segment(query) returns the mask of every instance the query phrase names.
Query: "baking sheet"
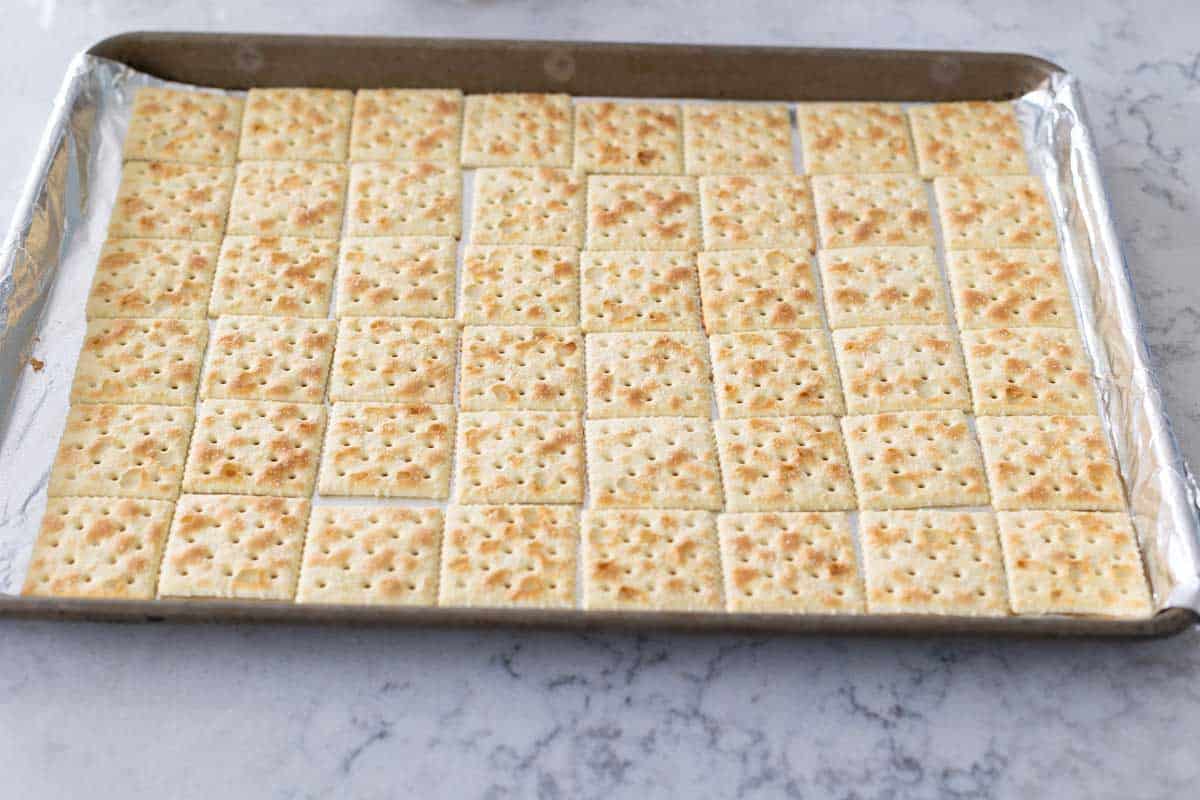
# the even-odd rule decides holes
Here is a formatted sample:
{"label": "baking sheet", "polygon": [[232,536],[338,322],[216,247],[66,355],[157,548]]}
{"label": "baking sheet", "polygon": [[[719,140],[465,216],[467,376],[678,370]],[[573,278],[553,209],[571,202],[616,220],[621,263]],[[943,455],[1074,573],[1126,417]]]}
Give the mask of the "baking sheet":
{"label": "baking sheet", "polygon": [[[171,85],[107,59],[81,54],[70,67],[26,191],[0,254],[0,611],[92,609],[97,615],[135,606],[146,615],[160,609],[184,616],[181,603],[100,603],[84,601],[36,601],[17,597],[46,500],[46,483],[68,407],[69,388],[84,329],[84,305],[119,177],[120,147],[134,90],[143,85]],[[1114,234],[1075,80],[1053,71],[1040,87],[1020,98],[1017,111],[1032,146],[1033,166],[1046,180],[1064,248],[1064,265],[1074,292],[1083,335],[1097,374],[1102,416],[1108,424],[1126,483],[1158,609],[1200,609],[1200,541],[1195,483],[1180,455],[1163,413],[1157,383],[1150,373],[1127,272]],[[598,615],[593,612],[523,613],[425,609],[418,611],[344,609],[343,620],[510,621],[571,624],[581,619],[672,624],[675,614]],[[1045,619],[1011,618],[999,622],[906,617],[908,629],[992,631],[1005,628],[1070,632],[1135,632],[1132,625],[1101,620]],[[777,624],[745,615],[686,615],[677,622],[703,626],[702,616],[722,627],[762,627],[807,630],[885,629],[886,617],[781,619]],[[252,616],[319,618],[339,613],[283,604],[191,603],[195,613],[217,618]]]}

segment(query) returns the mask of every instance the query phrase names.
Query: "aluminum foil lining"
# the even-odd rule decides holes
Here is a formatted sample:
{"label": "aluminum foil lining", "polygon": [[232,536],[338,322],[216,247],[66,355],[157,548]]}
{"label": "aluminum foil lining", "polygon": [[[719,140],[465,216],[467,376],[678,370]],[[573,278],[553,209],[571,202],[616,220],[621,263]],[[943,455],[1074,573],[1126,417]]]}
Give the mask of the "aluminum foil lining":
{"label": "aluminum foil lining", "polygon": [[[0,594],[18,594],[45,506],[48,477],[69,406],[69,390],[85,327],[84,306],[120,175],[121,147],[134,91],[141,86],[175,86],[104,59],[81,54],[72,62],[56,101],[33,169],[0,254]],[[1033,166],[1048,186],[1084,342],[1093,361],[1103,418],[1115,447],[1158,608],[1187,607],[1200,613],[1200,520],[1197,485],[1180,453],[1163,408],[1159,384],[1151,372],[1128,272],[1116,235],[1076,79],[1060,73],[1042,87],[1018,99],[1017,110],[1029,142]]]}

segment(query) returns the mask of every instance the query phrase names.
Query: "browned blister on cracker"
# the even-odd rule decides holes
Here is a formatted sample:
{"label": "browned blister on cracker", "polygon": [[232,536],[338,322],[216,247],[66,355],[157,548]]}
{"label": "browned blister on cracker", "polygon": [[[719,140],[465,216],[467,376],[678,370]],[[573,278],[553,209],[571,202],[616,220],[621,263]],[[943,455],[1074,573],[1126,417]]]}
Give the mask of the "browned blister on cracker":
{"label": "browned blister on cracker", "polygon": [[924,412],[893,412],[874,415],[843,417],[842,423],[846,446],[860,508],[880,510],[914,508],[925,506],[969,506],[988,505],[989,499],[988,486],[978,444],[970,426],[968,416],[960,411],[928,411]]}
{"label": "browned blister on cracker", "polygon": [[694,250],[700,247],[699,203],[696,178],[674,176],[594,175],[588,177],[586,248],[596,250]]}
{"label": "browned blister on cracker", "polygon": [[305,237],[226,236],[222,244],[207,314],[212,317],[229,314],[304,317],[325,317],[328,310],[338,249],[337,240]]}
{"label": "browned blister on cracker", "polygon": [[967,367],[971,382],[975,413],[979,415],[1024,414],[1091,414],[1096,410],[1096,402],[1090,364],[1077,333],[1069,328],[994,328],[962,331],[962,338]]}
{"label": "browned blister on cracker", "polygon": [[109,221],[108,234],[110,238],[150,238],[218,242],[226,229],[226,218],[231,208],[231,194],[234,189],[234,169],[229,166],[212,166],[151,161],[133,161],[123,164],[120,184]]}
{"label": "browned blister on cracker", "polygon": [[579,509],[571,506],[519,505],[463,505],[447,507],[439,592],[439,606],[569,608],[574,607],[579,525]]}
{"label": "browned blister on cracker", "polygon": [[152,87],[141,87],[136,92],[124,143],[125,160],[181,162],[227,167],[235,162],[244,103],[242,98],[223,94]]}
{"label": "browned blister on cracker", "polygon": [[314,507],[308,526],[296,597],[298,603],[365,605],[402,605],[431,606],[436,604],[440,546],[444,514],[440,508],[424,507],[329,506]]}
{"label": "browned blister on cracker", "polygon": [[573,127],[571,98],[566,94],[499,93],[497,94],[469,95],[465,98],[462,149],[462,165],[468,167],[509,166],[543,166],[568,167],[572,158]]}
{"label": "browned blister on cracker", "polygon": [[451,405],[368,403],[338,403],[333,404],[321,459],[318,489],[323,496],[412,497],[444,499],[448,496],[453,452],[455,409]]}
{"label": "browned blister on cracker", "polygon": [[1125,497],[1119,472],[1099,416],[1040,415],[1036,416],[981,416],[976,419],[995,507],[1002,510],[1050,509],[1118,511],[1125,509]]}
{"label": "browned blister on cracker", "polygon": [[589,418],[664,416],[709,417],[712,399],[707,350],[704,336],[698,332],[620,332],[588,334],[587,339],[587,406]]}
{"label": "browned blister on cracker", "polygon": [[955,331],[950,326],[928,325],[849,328],[835,331],[833,336],[848,411],[853,414],[941,409],[971,410],[971,398],[963,358]]}
{"label": "browned blister on cracker", "polygon": [[848,514],[839,512],[722,513],[717,520],[723,566],[726,609],[734,613],[855,614],[864,612],[863,588]]}
{"label": "browned blister on cracker", "polygon": [[581,416],[576,412],[510,411],[488,411],[460,413],[456,451],[455,501],[459,503],[582,503],[584,495],[584,442]]}
{"label": "browned blister on cracker", "polygon": [[1029,170],[1022,134],[1011,102],[979,102],[975,101],[918,105],[908,110],[922,177],[928,178],[951,175],[996,175],[1027,174]]}
{"label": "browned blister on cracker", "polygon": [[619,103],[608,101],[582,101],[575,104],[575,146],[574,169],[589,173],[643,173],[676,174],[683,172],[682,123],[679,106],[657,103]]}
{"label": "browned blister on cracker", "polygon": [[87,318],[149,318],[204,319],[217,262],[218,246],[214,243],[145,239],[114,239],[106,242],[101,251],[86,308]]}
{"label": "browned blister on cracker", "polygon": [[1070,294],[1057,250],[1044,249],[972,249],[948,252],[947,257],[947,271],[951,285],[958,324],[961,329],[1032,326],[1075,328],[1075,317]]}
{"label": "browned blister on cracker", "polygon": [[89,497],[51,497],[48,502],[22,591],[23,595],[151,600],[155,595],[160,560],[175,504],[165,500]]}
{"label": "browned blister on cracker", "polygon": [[1020,614],[1094,614],[1125,617],[1147,617],[1154,610],[1135,531],[1126,512],[1116,513],[1046,510],[1039,511],[999,512],[998,517],[1010,597],[1014,612]]}
{"label": "browned blister on cracker", "polygon": [[708,419],[659,417],[652,419],[616,419],[588,420],[586,426],[588,479],[592,508],[680,508],[720,510],[724,502],[712,425]]}
{"label": "browned blister on cracker", "polygon": [[1054,248],[1058,242],[1054,218],[1040,178],[1028,176],[962,176],[934,179],[934,187],[944,245],[947,250],[982,248]]}
{"label": "browned blister on cracker", "polygon": [[82,496],[127,497],[170,500],[178,496],[195,415],[191,406],[85,404],[73,406],[68,414],[55,463],[49,476],[48,491],[49,496]]}
{"label": "browned blister on cracker", "polygon": [[471,241],[476,244],[507,245],[581,246],[584,238],[584,215],[585,187],[582,174],[568,170],[545,167],[480,169],[475,172]]}
{"label": "browned blister on cracker", "polygon": [[817,241],[814,206],[808,178],[801,176],[726,175],[700,177],[701,219],[704,248],[711,251],[716,250],[769,248],[791,248],[815,250]]}
{"label": "browned blister on cracker", "polygon": [[227,234],[269,237],[309,237],[333,239],[340,236],[346,197],[347,167],[343,164],[308,161],[240,161],[237,167],[237,177],[229,210]]}
{"label": "browned blister on cracker", "polygon": [[1005,616],[1009,610],[995,516],[992,512],[917,510],[880,512],[864,510],[859,521],[868,610],[872,613],[959,615],[964,616]]}
{"label": "browned blister on cracker", "polygon": [[761,331],[711,335],[709,340],[712,356],[714,390],[720,416],[724,418],[813,414],[843,414],[845,406],[834,360],[827,333],[819,329]]}
{"label": "browned blister on cracker", "polygon": [[308,497],[313,491],[326,415],[323,405],[235,400],[207,400],[200,403],[183,480],[184,492],[193,493],[273,495],[293,497]]}
{"label": "browned blister on cracker", "polygon": [[81,403],[149,403],[190,406],[195,398],[208,332],[206,324],[199,320],[158,319],[99,319],[88,322],[70,393],[71,401]]}
{"label": "browned blister on cracker", "polygon": [[921,180],[915,176],[893,175],[823,175],[812,178],[813,190],[822,247],[833,248],[875,246],[934,246],[935,236],[926,190]]}
{"label": "browned blister on cracker", "polygon": [[584,251],[581,255],[580,277],[581,326],[585,332],[697,330],[702,326],[695,253],[669,251]]}
{"label": "browned blister on cracker", "polygon": [[247,94],[238,156],[239,160],[265,159],[270,160],[346,161],[353,101],[353,91],[307,88],[252,88]]}
{"label": "browned blister on cracker", "polygon": [[237,495],[200,495],[181,496],[177,505],[165,551],[158,588],[158,597],[271,600],[290,601],[294,597],[310,503],[307,499]]}
{"label": "browned blister on cracker", "polygon": [[461,176],[457,165],[434,162],[361,162],[350,165],[346,205],[346,234],[353,237],[376,236],[443,236],[457,238],[461,232]]}
{"label": "browned blister on cracker", "polygon": [[837,419],[831,416],[798,416],[794,417],[759,417],[714,422],[727,509],[731,511],[818,511],[853,510],[856,506],[853,484]]}
{"label": "browned blister on cracker", "polygon": [[708,335],[738,331],[796,328],[818,328],[822,326],[820,306],[810,255],[807,250],[781,250],[768,249],[700,253],[697,257],[704,325]]}
{"label": "browned blister on cracker", "polygon": [[790,116],[786,106],[773,104],[699,103],[685,105],[683,109],[685,171],[692,175],[743,174],[788,174],[793,173]]}
{"label": "browned blister on cracker", "polygon": [[516,326],[468,326],[463,330],[459,395],[461,408],[468,411],[529,409],[534,410],[567,410],[582,411],[584,407],[584,341],[581,332],[571,328]]}
{"label": "browned blister on cracker", "polygon": [[939,271],[933,247],[864,247],[823,250],[818,255],[826,311],[830,327],[834,329],[874,325],[945,324],[950,322],[946,299],[946,287]]}
{"label": "browned blister on cracker", "polygon": [[355,95],[349,150],[350,161],[414,161],[459,162],[462,108],[462,92],[455,89],[359,89]]}
{"label": "browned blister on cracker", "polygon": [[285,317],[223,316],[218,319],[213,334],[200,392],[203,398],[217,398],[321,403],[324,399],[336,329],[334,320]]}
{"label": "browned blister on cracker", "polygon": [[915,171],[916,165],[906,119],[901,105],[888,103],[803,103],[796,106],[798,126],[801,140],[805,171],[809,174],[853,174],[910,173]]}
{"label": "browned blister on cracker", "polygon": [[701,511],[639,509],[635,510],[584,511],[582,525],[583,559],[583,608],[593,610],[720,611],[723,606],[719,546],[713,514]]}

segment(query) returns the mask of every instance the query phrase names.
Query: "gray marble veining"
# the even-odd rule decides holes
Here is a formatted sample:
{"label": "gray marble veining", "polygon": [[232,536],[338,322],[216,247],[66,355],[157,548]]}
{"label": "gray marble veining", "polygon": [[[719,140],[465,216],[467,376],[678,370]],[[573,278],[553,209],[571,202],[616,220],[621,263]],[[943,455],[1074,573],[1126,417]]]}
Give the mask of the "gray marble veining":
{"label": "gray marble veining", "polygon": [[[1187,798],[1200,794],[1200,632],[1156,642],[1086,643],[597,635],[533,632],[350,630],[252,627],[116,626],[3,621],[0,629],[0,795],[16,797],[619,797],[982,798],[986,797]],[[1200,101],[1200,6],[1190,2],[840,2],[836,4],[632,2],[581,5],[553,2],[338,3],[15,0],[4,9],[0,54],[5,120],[0,129],[0,208],[12,208],[68,56],[104,35],[137,28],[262,30],[1013,50],[1038,53],[1080,75],[1155,362],[1185,455],[1200,458],[1200,280],[1197,276]]]}

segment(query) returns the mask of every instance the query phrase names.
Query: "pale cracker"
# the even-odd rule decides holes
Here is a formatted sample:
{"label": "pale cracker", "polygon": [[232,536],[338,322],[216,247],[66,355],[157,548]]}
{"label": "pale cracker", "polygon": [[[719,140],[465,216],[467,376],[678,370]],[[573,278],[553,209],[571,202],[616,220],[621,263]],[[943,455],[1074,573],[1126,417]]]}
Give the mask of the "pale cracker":
{"label": "pale cracker", "polygon": [[244,102],[241,98],[222,94],[141,86],[136,92],[123,147],[124,160],[182,162],[219,166],[228,166],[235,163]]}
{"label": "pale cracker", "polygon": [[982,457],[967,416],[959,411],[929,411],[843,417],[842,426],[860,509],[899,509],[926,506],[975,506],[988,504],[989,496]]}
{"label": "pale cracker", "polygon": [[1099,416],[989,416],[976,418],[977,429],[982,446],[995,508],[1002,510],[1047,509],[1117,511],[1125,509],[1125,498],[1119,473]]}
{"label": "pale cracker", "polygon": [[921,180],[915,176],[895,175],[825,175],[812,178],[813,191],[822,248],[876,246],[935,246],[935,236],[926,190]]}
{"label": "pale cracker", "polygon": [[810,252],[803,250],[744,250],[721,252],[702,252],[697,256],[704,325],[708,335],[738,331],[821,327],[822,321]]}
{"label": "pale cracker", "polygon": [[847,409],[852,414],[868,414],[889,411],[908,411],[946,409],[971,410],[971,397],[967,375],[957,336],[952,327],[933,325],[906,325],[902,326],[852,328],[834,331],[833,336]]}
{"label": "pale cracker", "polygon": [[88,322],[70,393],[71,401],[77,403],[151,403],[169,405],[191,405],[195,399],[208,332],[206,323],[198,320],[154,319],[99,319]]}
{"label": "pale cracker", "polygon": [[462,412],[458,427],[455,501],[459,503],[582,503],[584,495],[584,439],[580,414],[572,412],[517,411],[511,412],[488,411],[484,412]]}
{"label": "pale cracker", "polygon": [[1005,616],[1009,610],[1002,559],[994,513],[984,512],[918,510],[914,511],[862,512],[859,522],[868,611],[872,613]]}
{"label": "pale cracker", "polygon": [[691,253],[667,251],[584,251],[581,255],[581,317],[583,330],[589,332],[684,330],[699,330],[702,325],[695,255]]}
{"label": "pale cracker", "polygon": [[459,162],[463,92],[458,90],[422,89],[359,89],[355,95],[349,150],[350,161],[414,161]]}
{"label": "pale cracker", "polygon": [[427,162],[363,162],[350,165],[348,194],[346,204],[346,236],[446,236],[456,238],[461,234],[462,219],[461,204],[461,175],[456,165]]}
{"label": "pale cracker", "polygon": [[288,601],[294,596],[310,504],[308,500],[238,495],[201,495],[182,496],[177,505],[165,551],[158,588],[158,597],[276,600]]}
{"label": "pale cracker", "polygon": [[1055,248],[1057,240],[1054,218],[1039,178],[1022,176],[966,176],[953,178],[938,178],[933,181],[944,245],[947,250],[979,248]]}
{"label": "pale cracker", "polygon": [[325,317],[328,311],[338,250],[337,240],[300,237],[276,237],[226,236],[222,244],[208,312],[210,317],[229,314],[307,317]]}
{"label": "pale cracker", "polygon": [[575,507],[527,505],[467,505],[447,508],[438,604],[453,607],[518,607],[573,608],[575,604],[575,579],[577,564],[579,513]]}
{"label": "pale cracker", "polygon": [[582,523],[583,577],[583,608],[590,610],[718,611],[723,609],[720,554],[714,515],[704,511],[644,510],[585,510]]}
{"label": "pale cracker", "polygon": [[679,106],[659,103],[617,103],[609,101],[582,101],[575,104],[574,169],[589,173],[632,173],[680,174],[683,169],[682,122]]}
{"label": "pale cracker", "polygon": [[820,414],[844,414],[845,408],[833,355],[826,333],[820,329],[788,330],[716,334],[710,337],[714,390],[720,416],[726,418]]}
{"label": "pale cracker", "polygon": [[962,331],[962,339],[976,415],[1029,414],[1095,414],[1096,406],[1090,365],[1076,331],[1066,328],[997,328]]}
{"label": "pale cracker", "polygon": [[319,403],[324,400],[336,330],[334,320],[288,317],[221,316],[213,331],[201,387],[201,398],[260,400]]}
{"label": "pale cracker", "polygon": [[848,515],[842,513],[789,512],[720,514],[717,521],[723,565],[726,609],[733,613],[855,614],[864,612],[863,589]]}
{"label": "pale cracker", "polygon": [[560,247],[500,246],[480,246],[470,245],[464,251],[462,277],[462,315],[464,323],[479,324],[515,324],[573,326],[579,324],[579,253],[574,248]]}
{"label": "pale cracker", "polygon": [[786,106],[773,104],[702,103],[684,105],[683,113],[685,172],[692,175],[734,174],[793,173],[790,115]]}
{"label": "pale cracker", "polygon": [[714,424],[727,509],[731,511],[821,511],[852,510],[856,508],[855,494],[838,421],[834,416],[796,416],[792,417],[763,417],[733,420],[718,420]]}
{"label": "pale cracker", "polygon": [[238,160],[256,160],[346,161],[354,94],[347,90],[307,88],[253,88],[247,93]]}
{"label": "pale cracker", "polygon": [[1154,612],[1135,533],[1127,513],[1062,511],[999,512],[998,519],[1012,609],[1018,614],[1090,614],[1127,617],[1148,617]]}
{"label": "pale cracker", "polygon": [[196,429],[192,437],[183,483],[184,491],[194,493],[270,495],[308,497],[313,491],[326,415],[323,405],[235,400],[205,400],[198,405]]}
{"label": "pale cracker", "polygon": [[815,212],[808,178],[803,176],[756,176],[733,175],[701,177],[699,181],[703,243],[706,250],[752,249],[769,247],[814,250],[816,246]]}
{"label": "pale cracker", "polygon": [[131,161],[123,164],[120,184],[110,217],[108,232],[110,238],[150,238],[218,242],[225,230],[234,184],[234,168],[161,162]]}
{"label": "pale cracker", "polygon": [[462,164],[466,167],[511,166],[540,166],[569,167],[572,159],[572,109],[570,96],[565,94],[502,93],[467,96],[465,100],[462,151]]}
{"label": "pale cracker", "polygon": [[950,322],[946,299],[946,288],[937,265],[934,250],[928,247],[865,247],[821,251],[818,255],[826,311],[830,326],[834,329],[868,325],[945,324]]}
{"label": "pale cracker", "polygon": [[667,176],[588,176],[587,206],[587,248],[599,250],[694,250],[700,247],[699,206],[696,178]]}
{"label": "pale cracker", "polygon": [[155,318],[204,319],[217,259],[218,249],[216,243],[208,243],[147,239],[119,239],[106,242],[101,251],[86,308],[86,318]]}
{"label": "pale cracker", "polygon": [[922,176],[926,178],[951,175],[995,175],[1028,174],[1029,168],[1025,153],[1022,133],[1010,101],[995,102],[957,102],[914,106],[908,111]]}
{"label": "pale cracker", "polygon": [[347,184],[347,170],[346,165],[308,161],[241,161],[237,167],[237,178],[229,211],[227,234],[270,237],[285,236],[308,236],[320,238],[337,238],[341,232]]}
{"label": "pale cracker", "polygon": [[318,506],[313,509],[309,522],[296,597],[298,603],[361,605],[399,605],[432,606],[436,604],[443,512],[438,508],[419,508],[344,506]]}
{"label": "pale cracker", "polygon": [[454,316],[456,252],[454,239],[447,237],[371,237],[343,239],[339,259],[337,290],[337,316],[402,316],[447,318]]}
{"label": "pale cracker", "polygon": [[587,406],[589,418],[668,416],[710,417],[712,397],[706,341],[701,332],[618,332],[587,335]]}
{"label": "pale cracker", "polygon": [[186,454],[195,416],[193,408],[156,405],[89,404],[73,406],[68,413],[54,466],[49,478],[48,491],[49,496],[78,496],[133,497],[151,499],[174,499],[179,495]]}
{"label": "pale cracker", "polygon": [[950,251],[947,255],[947,266],[959,328],[964,330],[977,328],[1030,326],[1075,328],[1075,319],[1071,298],[1058,254],[1056,250],[1021,249],[993,250]]}
{"label": "pale cracker", "polygon": [[508,167],[481,169],[475,172],[471,241],[476,244],[565,246],[578,247],[583,244],[585,188],[581,175],[568,170],[545,167],[529,168]]}
{"label": "pale cracker", "polygon": [[166,539],[174,506],[170,501],[144,499],[80,497],[51,497],[48,502],[22,590],[23,595],[151,600],[154,596],[163,545]]}
{"label": "pale cracker", "polygon": [[720,510],[724,501],[711,421],[706,419],[661,417],[653,419],[621,419],[589,420],[586,424],[588,478],[592,508],[686,508]]}
{"label": "pale cracker", "polygon": [[468,411],[505,410],[584,411],[584,341],[581,332],[571,328],[539,328],[527,326],[467,326],[463,331],[459,389],[460,407]]}
{"label": "pale cracker", "polygon": [[809,174],[857,174],[912,173],[916,171],[916,162],[904,112],[899,104],[885,103],[803,103],[796,106],[797,119],[805,170]]}
{"label": "pale cracker", "polygon": [[448,496],[453,453],[454,409],[451,405],[412,405],[360,403],[333,403],[320,469],[319,490],[322,495],[389,497],[416,497],[444,499]]}
{"label": "pale cracker", "polygon": [[339,321],[329,392],[330,401],[358,401],[444,403],[452,403],[458,338],[457,324],[452,320],[415,318],[349,317]]}

